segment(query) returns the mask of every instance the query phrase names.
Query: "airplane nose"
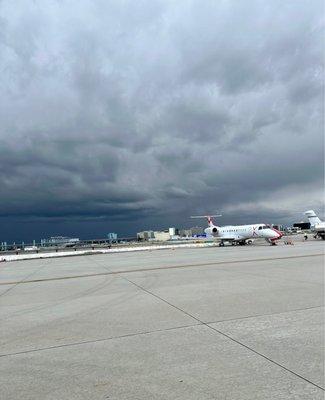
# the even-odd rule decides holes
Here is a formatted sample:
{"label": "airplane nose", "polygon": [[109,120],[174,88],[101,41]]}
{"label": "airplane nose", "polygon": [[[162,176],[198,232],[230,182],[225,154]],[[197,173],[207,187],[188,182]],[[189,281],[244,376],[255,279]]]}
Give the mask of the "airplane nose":
{"label": "airplane nose", "polygon": [[273,237],[275,233],[278,240],[279,239],[283,237],[283,234],[278,230],[274,228],[271,228],[272,230]]}

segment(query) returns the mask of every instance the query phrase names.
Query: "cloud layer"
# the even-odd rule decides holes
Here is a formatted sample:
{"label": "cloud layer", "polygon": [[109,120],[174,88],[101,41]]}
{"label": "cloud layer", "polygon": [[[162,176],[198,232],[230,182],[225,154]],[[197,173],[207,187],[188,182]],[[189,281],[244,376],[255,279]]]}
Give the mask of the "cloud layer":
{"label": "cloud layer", "polygon": [[322,1],[254,1],[248,2],[228,1],[87,1],[53,1],[0,2],[0,89],[0,220],[6,221],[0,228],[1,239],[6,237],[10,224],[12,238],[22,222],[27,224],[25,235],[52,233],[53,226],[65,233],[69,224],[79,231],[81,223],[89,223],[95,236],[105,232],[105,225],[126,235],[140,228],[187,224],[188,214],[223,211],[226,222],[272,219],[287,221],[302,218],[300,211],[313,207],[322,212],[324,176],[324,97],[323,60],[324,9]]}

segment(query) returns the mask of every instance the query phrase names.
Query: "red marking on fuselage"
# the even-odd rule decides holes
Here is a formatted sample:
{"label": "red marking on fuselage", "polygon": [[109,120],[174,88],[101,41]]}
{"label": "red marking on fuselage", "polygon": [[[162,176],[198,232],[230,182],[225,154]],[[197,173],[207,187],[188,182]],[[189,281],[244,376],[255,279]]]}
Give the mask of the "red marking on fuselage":
{"label": "red marking on fuselage", "polygon": [[276,241],[274,240],[279,240],[283,235],[281,232],[274,228],[270,228],[272,227],[269,228],[275,232],[277,236],[274,238],[273,238],[269,240]]}

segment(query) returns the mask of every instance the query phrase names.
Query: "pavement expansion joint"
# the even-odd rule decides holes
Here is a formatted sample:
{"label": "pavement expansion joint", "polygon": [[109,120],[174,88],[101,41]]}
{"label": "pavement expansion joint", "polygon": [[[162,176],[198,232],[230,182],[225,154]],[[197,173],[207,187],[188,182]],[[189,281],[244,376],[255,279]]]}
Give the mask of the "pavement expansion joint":
{"label": "pavement expansion joint", "polygon": [[316,253],[318,254],[300,255],[279,257],[250,259],[241,260],[216,261],[205,263],[187,264],[167,266],[161,267],[145,268],[133,269],[114,271],[106,270],[109,272],[104,272],[88,274],[78,275],[65,276],[49,278],[26,280],[18,281],[0,282],[0,286],[5,285],[13,285],[20,284],[37,283],[53,281],[57,281],[73,279],[77,279],[93,277],[109,275],[118,275],[135,273],[140,272],[161,271],[171,269],[175,269],[190,268],[212,266],[233,264],[237,264],[255,262],[259,262],[279,260],[296,259],[310,257],[315,257],[324,256],[324,253]]}
{"label": "pavement expansion joint", "polygon": [[[322,243],[308,243],[290,247],[263,249],[251,247],[220,251],[167,253],[164,258],[156,253],[128,254],[126,258],[106,256],[65,260],[41,260],[14,268],[17,264],[1,264],[0,301],[4,300],[1,325],[4,340],[0,356],[5,390],[15,399],[18,393],[27,390],[27,397],[35,398],[35,393],[46,392],[50,383],[61,385],[61,370],[65,373],[67,385],[74,387],[76,380],[64,371],[74,362],[77,373],[81,380],[88,372],[82,364],[96,365],[90,378],[99,381],[109,359],[109,367],[118,378],[114,384],[117,391],[132,390],[125,383],[124,374],[141,361],[151,372],[158,364],[158,385],[172,393],[174,386],[166,386],[165,374],[174,373],[173,367],[182,370],[190,363],[194,368],[186,372],[202,392],[208,386],[207,396],[221,384],[225,391],[234,390],[234,398],[279,398],[320,399],[325,394],[321,370],[323,358],[321,329],[324,321],[321,315],[324,292],[318,288],[324,277],[324,256]],[[151,384],[141,369],[140,386]],[[58,374],[43,374],[40,365],[46,372],[58,367]],[[205,373],[205,368],[209,369],[204,380],[196,376]],[[24,368],[30,364],[32,368],[25,376]],[[241,388],[242,384],[246,391],[242,397]],[[163,366],[160,358],[164,357]]]}
{"label": "pavement expansion joint", "polygon": [[207,324],[205,325],[211,328],[211,329],[227,338],[240,345],[244,347],[257,355],[261,356],[262,357],[266,360],[274,364],[287,371],[314,386],[323,391],[325,390],[323,387],[313,382],[299,374],[281,364],[261,353],[255,350],[251,347],[241,342],[229,335]]}
{"label": "pavement expansion joint", "polygon": [[161,297],[130,280],[124,277],[123,278],[140,289],[149,294],[162,301],[172,307],[182,312],[186,315],[192,318],[198,322],[202,325],[207,327],[226,338],[239,345],[243,347],[273,364],[294,375],[299,378],[312,385],[323,391],[325,390],[324,388],[288,368],[272,359],[261,353],[255,350],[251,347],[243,343],[229,335],[223,332],[204,322],[198,318],[177,306],[173,304]]}
{"label": "pavement expansion joint", "polygon": [[[23,283],[28,283],[31,281],[27,279],[37,274],[40,271],[44,269],[45,267],[49,265],[49,260],[45,260],[45,265],[43,265],[37,269],[26,276],[21,280],[13,283],[11,287],[10,287],[2,293],[0,294],[0,298],[1,297],[6,294],[10,291],[17,287],[19,285]],[[1,282],[0,285],[4,285],[6,283]]]}
{"label": "pavement expansion joint", "polygon": [[117,336],[113,336],[105,338],[101,338],[76,342],[44,347],[42,348],[37,348],[15,352],[9,353],[0,354],[0,358],[9,357],[11,356],[22,355],[30,353],[34,353],[49,350],[53,350],[68,347],[78,346],[97,343],[103,342],[120,339],[146,335],[163,332],[171,331],[173,330],[184,329],[198,326],[205,325],[204,323],[194,323],[196,324],[191,324],[167,328],[148,331],[126,334]]}
{"label": "pavement expansion joint", "polygon": [[213,324],[227,322],[244,320],[245,319],[255,318],[273,316],[278,315],[295,312],[310,310],[324,307],[323,303],[322,305],[315,306],[295,309],[283,311],[271,313],[259,314],[235,318],[225,319],[215,321],[211,321],[204,323],[208,325]]}

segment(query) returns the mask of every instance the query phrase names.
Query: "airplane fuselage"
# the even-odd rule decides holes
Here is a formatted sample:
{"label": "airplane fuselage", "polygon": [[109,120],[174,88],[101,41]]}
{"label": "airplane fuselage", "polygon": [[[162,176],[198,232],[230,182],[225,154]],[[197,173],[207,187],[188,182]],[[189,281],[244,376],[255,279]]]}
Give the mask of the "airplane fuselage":
{"label": "airplane fuselage", "polygon": [[307,216],[311,225],[311,229],[315,234],[316,237],[321,237],[324,241],[325,239],[325,222],[320,220],[320,219],[313,210],[309,210],[304,213],[307,215]]}
{"label": "airplane fuselage", "polygon": [[325,222],[321,222],[318,224],[316,224],[311,228],[314,233],[315,233],[316,237],[319,237],[325,240]]}
{"label": "airplane fuselage", "polygon": [[272,242],[279,239],[283,236],[281,232],[265,224],[259,223],[260,224],[242,225],[232,225],[220,227],[210,223],[209,227],[205,229],[205,233],[219,239],[223,241],[233,241],[238,242],[245,241],[249,239],[263,238],[267,240]]}

